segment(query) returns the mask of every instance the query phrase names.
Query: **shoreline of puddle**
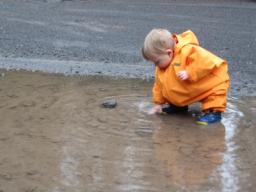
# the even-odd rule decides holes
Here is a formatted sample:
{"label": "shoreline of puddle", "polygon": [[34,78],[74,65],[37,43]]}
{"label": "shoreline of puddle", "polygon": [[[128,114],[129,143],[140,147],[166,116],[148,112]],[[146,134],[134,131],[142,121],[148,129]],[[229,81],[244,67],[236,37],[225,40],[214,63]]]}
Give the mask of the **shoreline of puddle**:
{"label": "shoreline of puddle", "polygon": [[[252,191],[256,186],[254,182],[256,176],[255,149],[255,127],[256,97],[243,97],[237,98],[229,97],[227,111],[223,116],[222,123],[208,126],[199,126],[194,123],[193,113],[200,111],[198,105],[191,106],[189,114],[181,115],[161,115],[149,116],[146,112],[151,105],[151,86],[152,82],[138,79],[129,79],[95,76],[68,76],[34,72],[14,71],[2,71],[0,78],[0,147],[0,170],[0,191],[47,191],[51,192],[80,191],[209,191]],[[113,109],[106,109],[101,107],[101,102],[113,97],[117,102],[117,107]]]}

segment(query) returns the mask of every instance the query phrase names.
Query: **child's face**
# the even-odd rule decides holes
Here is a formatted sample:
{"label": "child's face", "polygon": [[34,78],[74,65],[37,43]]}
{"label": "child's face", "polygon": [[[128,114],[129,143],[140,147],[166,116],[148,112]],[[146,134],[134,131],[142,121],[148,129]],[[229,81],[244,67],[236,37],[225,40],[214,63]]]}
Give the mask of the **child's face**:
{"label": "child's face", "polygon": [[156,66],[163,70],[167,68],[170,64],[172,60],[173,56],[173,51],[168,49],[166,52],[155,56],[156,57],[153,57],[150,59],[155,65]]}

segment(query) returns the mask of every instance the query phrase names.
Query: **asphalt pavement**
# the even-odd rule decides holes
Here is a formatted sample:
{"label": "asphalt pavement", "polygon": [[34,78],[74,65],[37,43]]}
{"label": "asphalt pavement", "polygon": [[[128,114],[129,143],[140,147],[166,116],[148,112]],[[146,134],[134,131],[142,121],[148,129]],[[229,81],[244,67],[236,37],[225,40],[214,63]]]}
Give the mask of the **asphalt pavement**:
{"label": "asphalt pavement", "polygon": [[38,70],[48,72],[68,74],[93,75],[105,75],[121,77],[153,79],[154,67],[149,63],[143,60],[140,51],[145,35],[153,28],[159,27],[168,29],[173,32],[178,33],[190,29],[196,33],[202,46],[228,61],[231,78],[230,96],[256,96],[256,90],[256,60],[255,56],[256,52],[256,1],[220,0],[205,1],[201,0],[184,1],[166,0],[155,1],[151,0],[134,0],[128,1],[120,0],[23,0],[0,0],[0,68],[9,69],[24,69],[34,71]]}

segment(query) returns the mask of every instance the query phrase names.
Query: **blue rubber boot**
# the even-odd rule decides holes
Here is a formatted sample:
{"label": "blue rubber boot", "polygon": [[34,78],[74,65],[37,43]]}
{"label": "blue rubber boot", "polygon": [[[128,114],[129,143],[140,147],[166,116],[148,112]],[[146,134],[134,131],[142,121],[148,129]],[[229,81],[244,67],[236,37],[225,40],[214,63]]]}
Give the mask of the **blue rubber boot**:
{"label": "blue rubber boot", "polygon": [[205,114],[199,117],[198,118],[196,122],[197,124],[202,125],[206,125],[218,122],[220,122],[222,117],[221,116],[221,112],[208,112],[210,113],[205,113]]}

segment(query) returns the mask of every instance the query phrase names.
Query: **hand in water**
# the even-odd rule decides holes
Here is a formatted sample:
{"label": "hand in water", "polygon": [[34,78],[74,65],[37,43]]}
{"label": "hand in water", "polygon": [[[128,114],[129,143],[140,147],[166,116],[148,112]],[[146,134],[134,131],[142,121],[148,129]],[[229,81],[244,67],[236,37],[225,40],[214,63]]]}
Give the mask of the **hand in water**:
{"label": "hand in water", "polygon": [[150,115],[157,114],[161,114],[162,112],[162,105],[154,105],[156,106],[152,107],[148,113]]}

